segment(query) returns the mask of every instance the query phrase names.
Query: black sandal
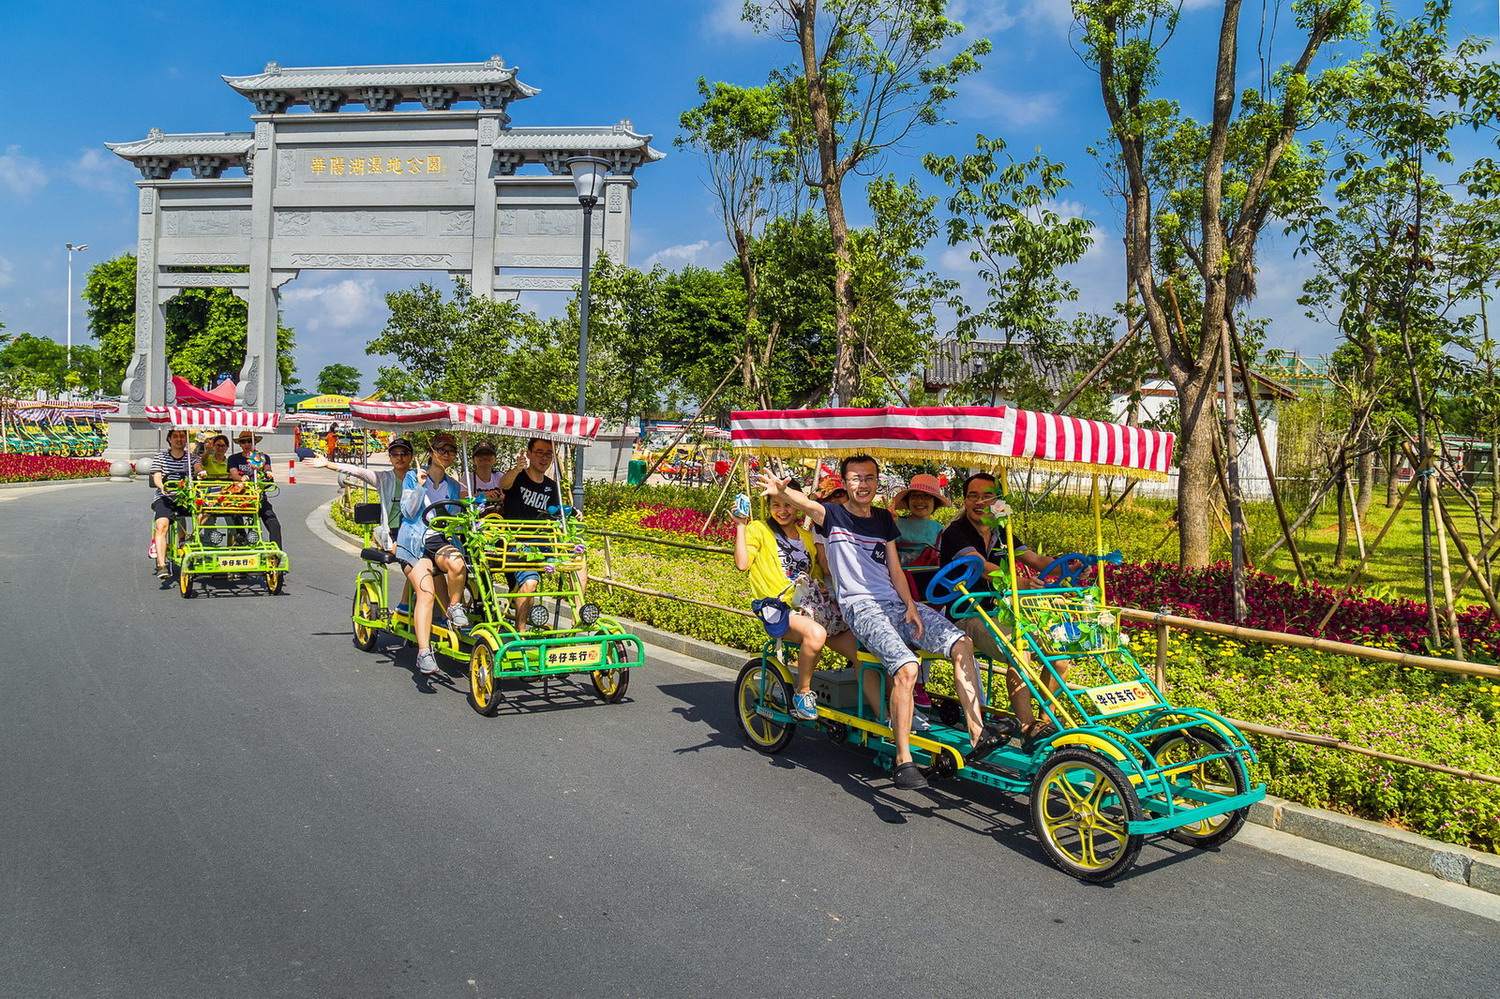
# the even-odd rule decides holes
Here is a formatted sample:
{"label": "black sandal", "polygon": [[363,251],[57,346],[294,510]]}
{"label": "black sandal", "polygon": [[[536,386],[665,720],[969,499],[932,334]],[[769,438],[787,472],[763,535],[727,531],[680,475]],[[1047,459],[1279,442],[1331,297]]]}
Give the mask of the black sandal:
{"label": "black sandal", "polygon": [[1058,730],[1052,722],[1046,721],[1034,725],[1030,732],[1022,732],[1022,750],[1028,753],[1032,752],[1035,744],[1057,734]]}
{"label": "black sandal", "polygon": [[897,788],[905,790],[919,790],[928,788],[930,785],[920,766],[913,761],[907,761],[897,765],[894,770],[893,779]]}

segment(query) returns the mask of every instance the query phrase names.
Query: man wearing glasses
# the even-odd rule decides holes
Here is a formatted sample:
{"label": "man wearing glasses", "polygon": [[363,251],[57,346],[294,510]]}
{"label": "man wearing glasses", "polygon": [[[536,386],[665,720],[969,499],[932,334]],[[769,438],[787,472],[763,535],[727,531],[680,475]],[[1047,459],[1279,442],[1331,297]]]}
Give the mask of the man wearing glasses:
{"label": "man wearing glasses", "polygon": [[881,660],[889,677],[889,721],[896,747],[895,785],[903,789],[922,789],[929,784],[912,757],[910,744],[918,663],[913,647],[948,657],[954,665],[955,679],[971,740],[970,759],[981,760],[1007,741],[1011,733],[999,726],[983,723],[973,642],[940,613],[916,602],[900,564],[895,544],[900,536],[894,517],[886,510],[871,506],[879,487],[879,465],[873,457],[858,454],[841,461],[840,474],[849,493],[844,504],[820,503],[788,485],[790,480],[767,475],[762,480],[764,496],[783,498],[808,515],[819,538],[825,541],[828,562],[834,578],[840,611],[863,647]]}
{"label": "man wearing glasses", "polygon": [[[499,486],[503,493],[503,517],[507,520],[540,520],[557,519],[562,505],[558,483],[546,473],[556,455],[553,442],[535,437],[529,441],[525,451],[518,455],[516,465],[501,477]],[[540,573],[536,570],[528,569],[507,574],[512,593],[534,593],[540,585]],[[522,596],[515,599],[517,625],[522,628],[528,620],[534,598]]]}
{"label": "man wearing glasses", "polygon": [[[986,525],[983,520],[998,497],[997,480],[990,473],[978,472],[965,479],[962,513],[945,527],[939,539],[939,563],[945,567],[963,556],[974,555],[984,560],[985,579],[1004,579],[1008,577],[1010,559],[1007,550],[1007,531]],[[1055,727],[1044,719],[1039,723],[1034,715],[1030,693],[1014,666],[1007,671],[1008,696],[1015,716],[1020,725],[1023,748],[1056,732]],[[1012,534],[1017,575],[1015,585],[1019,588],[1031,588],[1043,585],[1033,577],[1022,573],[1024,569],[1039,574],[1050,561],[1028,547]],[[960,617],[955,622],[973,641],[979,652],[997,663],[1006,661],[987,625],[979,617]]]}

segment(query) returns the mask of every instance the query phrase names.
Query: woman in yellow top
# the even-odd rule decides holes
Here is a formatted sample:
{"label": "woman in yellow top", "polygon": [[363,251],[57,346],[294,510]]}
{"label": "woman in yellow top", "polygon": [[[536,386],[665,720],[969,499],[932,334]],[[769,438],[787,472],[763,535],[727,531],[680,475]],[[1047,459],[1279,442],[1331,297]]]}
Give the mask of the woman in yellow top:
{"label": "woman in yellow top", "polygon": [[790,591],[795,591],[788,603],[799,603],[788,621],[787,636],[800,645],[791,714],[799,719],[812,720],[817,717],[816,695],[810,689],[813,670],[826,643],[853,662],[857,657],[857,643],[822,580],[816,577],[812,555],[815,546],[811,535],[799,522],[802,514],[788,501],[778,496],[769,499],[769,515],[764,521],[751,521],[737,514],[731,514],[735,522],[735,561],[737,569],[748,573],[752,599],[780,598],[787,600]]}

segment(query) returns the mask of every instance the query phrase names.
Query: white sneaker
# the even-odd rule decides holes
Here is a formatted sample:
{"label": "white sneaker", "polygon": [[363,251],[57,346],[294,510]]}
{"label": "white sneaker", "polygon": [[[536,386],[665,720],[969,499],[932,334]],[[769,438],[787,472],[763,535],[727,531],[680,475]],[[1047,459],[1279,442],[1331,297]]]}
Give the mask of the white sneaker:
{"label": "white sneaker", "polygon": [[931,723],[927,716],[920,710],[914,708],[912,722],[912,732],[927,732],[932,728]]}
{"label": "white sneaker", "polygon": [[455,603],[447,609],[446,615],[450,623],[456,628],[460,630],[467,630],[470,626],[470,622],[462,605]]}
{"label": "white sneaker", "polygon": [[433,652],[429,649],[424,651],[419,651],[416,660],[419,672],[423,675],[431,675],[439,672],[439,667]]}

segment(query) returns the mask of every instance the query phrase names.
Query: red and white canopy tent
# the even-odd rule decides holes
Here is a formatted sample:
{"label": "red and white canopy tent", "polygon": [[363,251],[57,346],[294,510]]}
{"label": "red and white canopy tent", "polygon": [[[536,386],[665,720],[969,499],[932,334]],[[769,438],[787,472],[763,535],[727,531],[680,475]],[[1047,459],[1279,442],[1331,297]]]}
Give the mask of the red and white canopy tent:
{"label": "red and white canopy tent", "polygon": [[275,430],[283,414],[251,411],[220,407],[147,406],[145,410],[148,421],[154,424],[194,429],[234,429]]}
{"label": "red and white canopy tent", "polygon": [[1165,480],[1170,466],[1174,434],[1141,428],[999,406],[755,411],[732,413],[730,428],[733,446],[737,451],[781,458],[810,458],[861,453],[892,461],[931,462],[954,466],[990,469],[1026,467],[1149,480]]}
{"label": "red and white canopy tent", "polygon": [[432,401],[409,402],[377,400],[362,400],[349,403],[355,425],[384,430],[444,430],[467,431],[523,438],[538,438],[575,446],[588,446],[595,439],[602,425],[601,418],[526,410],[513,407],[488,406]]}

